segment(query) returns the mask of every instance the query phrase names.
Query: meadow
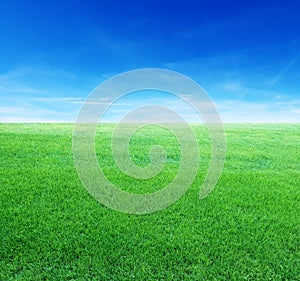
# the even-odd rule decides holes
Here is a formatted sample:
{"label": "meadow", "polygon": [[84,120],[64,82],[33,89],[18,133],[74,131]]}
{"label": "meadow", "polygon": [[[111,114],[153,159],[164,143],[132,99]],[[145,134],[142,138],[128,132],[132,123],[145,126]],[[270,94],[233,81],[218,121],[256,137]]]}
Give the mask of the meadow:
{"label": "meadow", "polygon": [[[227,156],[223,172],[215,189],[203,200],[198,200],[199,188],[205,177],[210,157],[209,135],[203,125],[193,125],[200,147],[200,166],[196,179],[186,194],[170,207],[161,211],[145,215],[130,215],[111,210],[97,202],[86,190],[79,179],[72,159],[72,124],[0,124],[0,280],[117,280],[300,280],[300,124],[226,124]],[[96,152],[99,162],[108,178],[120,188],[132,192],[151,192],[173,180],[180,161],[180,149],[174,136],[165,131],[149,127],[134,135],[129,145],[133,162],[143,167],[149,164],[148,150],[151,145],[159,143],[166,149],[167,162],[161,174],[148,180],[130,178],[118,170],[110,151],[110,135],[114,125],[106,124],[99,128],[96,139]]]}

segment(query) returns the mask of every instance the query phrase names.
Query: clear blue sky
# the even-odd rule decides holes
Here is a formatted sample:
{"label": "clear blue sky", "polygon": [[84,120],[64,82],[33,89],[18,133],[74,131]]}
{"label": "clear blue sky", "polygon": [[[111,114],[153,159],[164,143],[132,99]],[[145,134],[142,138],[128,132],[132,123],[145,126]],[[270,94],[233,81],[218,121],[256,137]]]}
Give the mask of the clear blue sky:
{"label": "clear blue sky", "polygon": [[300,122],[300,1],[167,1],[84,1],[80,0],[64,1],[18,1],[0,0],[0,122],[19,122],[74,121],[82,103],[91,91],[104,80],[118,73],[138,68],[152,67],[170,69],[189,76],[202,86],[215,102],[223,120],[227,122]]}

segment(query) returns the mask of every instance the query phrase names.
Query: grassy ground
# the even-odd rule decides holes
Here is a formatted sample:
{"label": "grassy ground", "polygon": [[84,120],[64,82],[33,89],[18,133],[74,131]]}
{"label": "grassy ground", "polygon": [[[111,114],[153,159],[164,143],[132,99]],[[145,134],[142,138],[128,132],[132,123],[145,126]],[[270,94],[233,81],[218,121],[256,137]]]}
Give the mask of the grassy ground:
{"label": "grassy ground", "polygon": [[[90,196],[81,184],[73,164],[71,148],[72,144],[72,125],[60,124],[0,124],[0,280],[195,280],[300,280],[300,125],[226,125],[227,143],[227,158],[223,172],[217,187],[205,200],[198,201],[199,186],[204,178],[209,158],[209,141],[204,127],[194,126],[201,148],[201,165],[198,176],[189,191],[177,203],[162,211],[147,215],[129,215],[113,211],[101,205]],[[134,161],[141,166],[148,164],[147,147],[157,141],[167,145],[168,155],[166,168],[158,178],[148,181],[131,179],[117,171],[109,150],[109,137],[112,126],[108,125],[97,133],[97,154],[100,163],[104,165],[107,176],[119,186],[127,190],[147,192],[154,191],[159,184],[164,184],[172,180],[178,167],[179,151],[175,138],[163,132],[150,129],[136,135],[132,140],[131,150]]]}

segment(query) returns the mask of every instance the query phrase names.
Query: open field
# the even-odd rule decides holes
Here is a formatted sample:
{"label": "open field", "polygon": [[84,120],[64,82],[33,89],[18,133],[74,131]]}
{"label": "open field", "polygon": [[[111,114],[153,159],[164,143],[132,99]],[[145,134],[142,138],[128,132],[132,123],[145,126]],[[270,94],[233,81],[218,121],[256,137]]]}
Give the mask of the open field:
{"label": "open field", "polygon": [[[169,208],[149,215],[130,215],[113,211],[101,205],[90,196],[79,180],[72,158],[72,124],[0,124],[0,280],[206,280],[300,280],[300,124],[226,125],[227,145],[227,157],[223,173],[217,186],[205,200],[198,200],[199,187],[205,176],[209,159],[209,139],[204,127],[194,125],[201,153],[200,169],[194,184],[183,197]],[[132,179],[118,171],[109,149],[109,138],[112,125],[106,125],[97,134],[96,151],[100,164],[105,166],[104,170],[108,178],[121,188],[135,192],[150,192],[171,181],[176,172],[180,158],[180,150],[174,137],[162,130],[146,129],[133,137],[131,143],[132,158],[139,166],[149,165],[148,146],[158,143],[164,145],[168,154],[166,167],[157,177],[147,180]]]}

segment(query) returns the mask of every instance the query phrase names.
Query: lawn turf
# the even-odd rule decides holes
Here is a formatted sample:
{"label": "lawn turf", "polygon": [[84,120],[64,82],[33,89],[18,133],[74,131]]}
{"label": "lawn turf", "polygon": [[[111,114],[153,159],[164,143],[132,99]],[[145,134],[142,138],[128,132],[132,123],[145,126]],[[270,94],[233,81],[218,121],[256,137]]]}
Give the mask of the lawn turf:
{"label": "lawn turf", "polygon": [[[147,215],[130,215],[117,212],[104,207],[90,196],[80,181],[75,169],[72,156],[72,124],[0,124],[0,280],[189,280],[300,280],[300,124],[225,124],[227,141],[227,157],[223,172],[217,186],[205,200],[198,200],[199,188],[204,179],[210,155],[208,133],[202,125],[193,125],[198,139],[201,156],[199,173],[189,191],[178,201],[167,209]],[[110,135],[113,125],[105,124],[98,130],[96,140],[96,151],[99,162],[108,178],[120,188],[132,192],[152,192],[172,181],[177,171],[180,159],[180,150],[174,136],[164,131],[149,127],[133,136],[130,147],[133,161],[140,166],[147,166],[149,162],[148,147],[158,143],[164,145],[168,154],[165,169],[157,176],[148,180],[133,179],[121,173],[114,162],[110,150]]]}

